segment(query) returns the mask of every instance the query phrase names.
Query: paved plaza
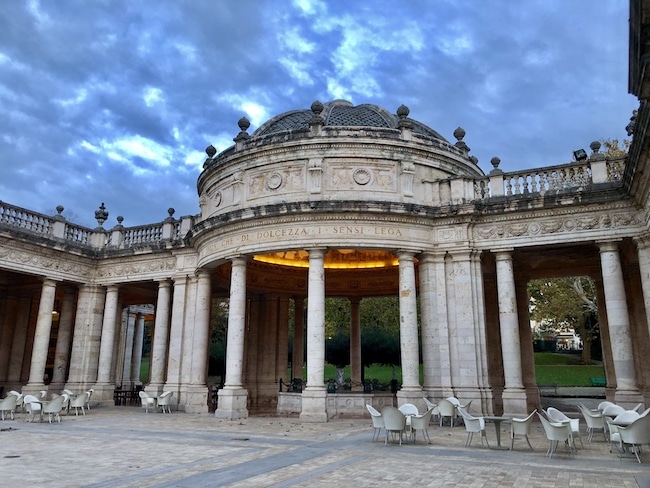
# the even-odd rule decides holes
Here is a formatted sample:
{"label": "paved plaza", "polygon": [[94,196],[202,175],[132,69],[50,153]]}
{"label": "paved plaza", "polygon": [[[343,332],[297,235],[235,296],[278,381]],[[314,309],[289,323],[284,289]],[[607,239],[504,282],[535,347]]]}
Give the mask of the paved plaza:
{"label": "paved plaza", "polygon": [[[253,417],[238,421],[218,420],[212,414],[146,413],[139,407],[95,407],[85,416],[63,416],[60,424],[25,422],[23,414],[18,414],[16,420],[0,422],[0,477],[2,486],[93,487],[298,487],[361,486],[562,487],[650,487],[650,451],[643,451],[643,464],[638,464],[634,458],[619,459],[599,433],[590,444],[583,433],[584,448],[579,445],[577,455],[571,455],[561,446],[552,460],[545,456],[547,443],[539,423],[534,424],[531,442],[535,450],[531,452],[523,438],[516,439],[514,451],[496,449],[495,427],[489,424],[487,432],[491,448],[483,447],[475,434],[471,447],[465,448],[466,434],[463,426],[430,427],[431,445],[419,440],[414,444],[384,446],[384,442],[372,442],[370,419],[338,419],[325,424],[301,423],[297,418]],[[509,443],[509,425],[502,425],[503,445]]]}

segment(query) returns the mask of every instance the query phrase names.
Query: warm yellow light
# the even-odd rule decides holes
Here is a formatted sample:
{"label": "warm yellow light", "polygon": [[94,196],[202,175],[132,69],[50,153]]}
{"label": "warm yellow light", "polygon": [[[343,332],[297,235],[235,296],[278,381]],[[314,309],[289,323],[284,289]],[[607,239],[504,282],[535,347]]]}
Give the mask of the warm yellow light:
{"label": "warm yellow light", "polygon": [[[388,251],[376,250],[334,249],[326,252],[324,265],[326,269],[362,269],[383,268],[397,266],[398,262],[397,258]],[[284,266],[299,267],[309,267],[309,255],[307,251],[299,250],[301,251],[288,251],[254,256],[255,261]]]}

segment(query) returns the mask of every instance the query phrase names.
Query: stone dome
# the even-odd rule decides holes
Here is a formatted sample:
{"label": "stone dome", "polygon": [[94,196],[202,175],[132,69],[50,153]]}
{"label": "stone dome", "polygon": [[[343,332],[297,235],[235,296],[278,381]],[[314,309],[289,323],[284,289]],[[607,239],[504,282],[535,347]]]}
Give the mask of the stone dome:
{"label": "stone dome", "polygon": [[316,114],[323,118],[323,126],[336,127],[366,127],[375,128],[398,129],[400,122],[404,120],[410,124],[414,133],[441,141],[448,142],[439,133],[420,122],[407,118],[409,112],[407,108],[403,106],[398,109],[399,115],[391,113],[385,109],[373,104],[363,104],[355,106],[350,101],[340,100],[335,100],[323,104],[315,101],[310,109],[288,111],[272,118],[265,122],[253,133],[252,137],[260,137],[290,131],[304,131],[309,129],[309,123]]}

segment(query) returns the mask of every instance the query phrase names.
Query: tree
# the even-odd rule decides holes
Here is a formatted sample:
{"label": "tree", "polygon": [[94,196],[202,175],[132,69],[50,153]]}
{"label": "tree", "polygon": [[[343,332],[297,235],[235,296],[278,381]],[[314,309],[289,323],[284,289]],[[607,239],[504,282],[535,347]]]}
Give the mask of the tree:
{"label": "tree", "polygon": [[631,144],[631,140],[624,139],[620,144],[618,138],[612,139],[604,139],[600,141],[604,147],[604,154],[609,157],[618,157],[627,155],[629,148]]}
{"label": "tree", "polygon": [[543,331],[562,331],[573,330],[583,341],[582,363],[591,364],[591,344],[599,334],[598,317],[595,284],[590,277],[582,277],[573,277],[531,280],[528,284],[528,291],[530,303],[531,319],[540,323]]}

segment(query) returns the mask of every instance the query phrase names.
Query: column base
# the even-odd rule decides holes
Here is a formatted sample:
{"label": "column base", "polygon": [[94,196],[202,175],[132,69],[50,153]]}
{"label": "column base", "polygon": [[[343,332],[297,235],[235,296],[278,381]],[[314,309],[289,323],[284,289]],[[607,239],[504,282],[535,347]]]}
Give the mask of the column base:
{"label": "column base", "polygon": [[94,391],[93,391],[91,399],[92,403],[92,406],[96,405],[103,406],[115,406],[115,401],[114,397],[115,387],[114,383],[97,383],[92,387]]}
{"label": "column base", "polygon": [[617,389],[614,394],[614,402],[626,408],[633,408],[639,403],[645,404],[645,399],[639,390],[629,390]]}
{"label": "column base", "polygon": [[397,405],[400,406],[407,403],[413,404],[417,406],[419,412],[426,411],[426,407],[423,399],[424,395],[424,391],[420,388],[421,389],[408,389],[406,390],[402,389],[397,391],[396,395],[397,401]]}
{"label": "column base", "polygon": [[37,395],[41,391],[45,390],[45,391],[49,392],[49,388],[45,384],[39,383],[29,383],[22,387],[21,392],[24,395]]}
{"label": "column base", "polygon": [[248,391],[243,388],[226,388],[228,387],[218,390],[217,408],[215,411],[215,418],[230,420],[235,420],[244,418],[248,418],[249,414],[247,407]]}
{"label": "column base", "polygon": [[525,388],[506,388],[503,391],[502,397],[503,401],[503,415],[507,416],[514,415],[527,415],[528,413],[527,398]]}
{"label": "column base", "polygon": [[325,387],[320,388],[308,387],[302,392],[302,404],[299,419],[304,422],[317,423],[325,423],[328,421],[327,408],[327,393]]}
{"label": "column base", "polygon": [[[187,413],[206,413],[209,411],[208,406],[208,390],[207,386],[188,386],[181,390],[179,402],[184,404],[184,411]],[[172,397],[172,401],[174,404],[174,400]]]}

